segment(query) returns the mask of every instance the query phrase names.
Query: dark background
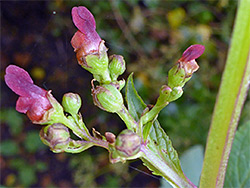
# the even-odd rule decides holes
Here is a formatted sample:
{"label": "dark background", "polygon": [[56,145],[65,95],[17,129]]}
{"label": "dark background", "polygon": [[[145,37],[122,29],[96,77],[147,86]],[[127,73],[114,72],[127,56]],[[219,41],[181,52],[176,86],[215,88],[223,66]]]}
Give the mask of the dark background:
{"label": "dark background", "polygon": [[[112,165],[108,162],[108,152],[100,148],[92,148],[80,154],[54,154],[40,141],[38,133],[42,126],[32,124],[26,116],[15,111],[15,103],[18,97],[5,84],[3,79],[5,68],[10,64],[18,65],[28,71],[36,84],[46,89],[50,89],[59,102],[65,92],[74,92],[80,94],[83,104],[81,110],[85,122],[89,129],[93,127],[101,133],[108,131],[118,134],[125,127],[123,122],[114,114],[110,114],[102,111],[93,105],[90,93],[92,75],[78,65],[70,41],[76,30],[71,19],[71,10],[73,6],[85,6],[95,15],[97,26],[97,31],[105,41],[109,49],[109,54],[119,54],[124,56],[127,64],[127,71],[122,77],[126,79],[130,72],[135,72],[135,86],[144,100],[148,103],[154,104],[157,97],[160,86],[166,83],[166,76],[169,69],[181,56],[182,52],[191,44],[203,44],[206,48],[204,54],[197,60],[201,68],[186,85],[183,97],[177,101],[172,103],[162,111],[159,117],[160,122],[171,139],[176,150],[181,154],[190,147],[197,144],[205,145],[209,125],[214,104],[227,54],[236,9],[237,1],[166,1],[156,0],[106,1],[1,1],[1,128],[1,185],[9,187],[147,187],[158,187],[160,183],[159,178],[149,176],[150,172],[138,161]],[[249,99],[245,106],[240,123],[247,120],[246,110],[250,108]]]}

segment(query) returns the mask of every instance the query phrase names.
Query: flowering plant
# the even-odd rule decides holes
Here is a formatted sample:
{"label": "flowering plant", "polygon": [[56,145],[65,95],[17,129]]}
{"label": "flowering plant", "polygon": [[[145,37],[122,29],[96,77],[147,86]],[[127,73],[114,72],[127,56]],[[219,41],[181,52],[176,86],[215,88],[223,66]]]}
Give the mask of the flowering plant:
{"label": "flowering plant", "polygon": [[[110,132],[107,132],[103,135],[94,129],[91,134],[85,124],[79,110],[81,106],[81,99],[79,95],[74,93],[66,93],[63,97],[61,105],[52,95],[51,91],[47,91],[33,84],[32,79],[26,71],[14,65],[9,65],[6,69],[5,82],[14,92],[20,96],[16,105],[16,110],[22,113],[26,113],[30,120],[34,123],[44,125],[40,132],[40,137],[43,143],[50,147],[51,150],[56,153],[60,152],[79,153],[93,146],[97,146],[102,147],[108,150],[110,162],[115,163],[140,158],[147,167],[155,174],[164,177],[174,187],[196,187],[183,173],[177,153],[173,147],[169,138],[160,125],[157,119],[159,112],[171,102],[176,100],[182,96],[184,86],[191,78],[193,73],[197,71],[199,67],[196,61],[203,53],[205,49],[204,45],[196,44],[191,46],[186,49],[176,64],[169,70],[167,83],[160,88],[159,95],[155,105],[148,107],[138,94],[134,86],[132,74],[128,77],[127,82],[123,79],[119,80],[118,77],[123,74],[126,68],[125,61],[122,56],[116,55],[108,56],[106,46],[101,38],[96,31],[96,26],[94,17],[86,7],[81,6],[72,8],[72,14],[73,22],[78,29],[71,41],[72,46],[74,49],[78,63],[85,69],[93,74],[92,87],[92,95],[94,104],[101,109],[108,112],[115,113],[123,120],[127,128],[117,136]],[[80,139],[78,140],[72,139],[69,133],[69,129]],[[125,86],[126,92],[125,99],[127,106],[124,103],[124,99],[121,91]]]}

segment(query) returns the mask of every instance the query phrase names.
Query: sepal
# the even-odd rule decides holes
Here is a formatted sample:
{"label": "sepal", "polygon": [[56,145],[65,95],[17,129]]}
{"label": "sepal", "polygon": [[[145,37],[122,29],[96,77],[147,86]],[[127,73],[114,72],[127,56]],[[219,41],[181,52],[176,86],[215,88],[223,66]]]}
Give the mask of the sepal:
{"label": "sepal", "polygon": [[93,85],[92,91],[92,95],[94,103],[94,104],[103,110],[114,113],[121,110],[123,106],[123,98],[120,92],[117,88],[117,85],[110,83],[112,84],[98,86],[94,88],[94,86]]}
{"label": "sepal", "polygon": [[116,150],[119,156],[124,157],[126,158],[131,157],[135,155],[140,151],[141,145],[141,138],[137,134],[130,130],[126,129],[119,134],[116,140],[115,145]]}
{"label": "sepal", "polygon": [[68,147],[70,140],[70,136],[68,128],[62,124],[58,123],[54,123],[56,124],[49,125],[45,127],[42,128],[40,132],[40,137],[42,141],[45,145],[49,146],[52,151],[56,153],[62,152],[66,150]]}

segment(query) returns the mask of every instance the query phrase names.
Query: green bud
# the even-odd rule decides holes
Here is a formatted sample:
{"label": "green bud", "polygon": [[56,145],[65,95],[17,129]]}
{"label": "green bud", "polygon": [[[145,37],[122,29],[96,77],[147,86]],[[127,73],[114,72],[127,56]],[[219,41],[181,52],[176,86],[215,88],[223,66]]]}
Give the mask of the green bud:
{"label": "green bud", "polygon": [[185,71],[183,67],[181,65],[183,64],[177,63],[176,65],[169,70],[168,75],[168,85],[171,89],[172,88],[180,86],[183,87],[184,85],[185,75]]}
{"label": "green bud", "polygon": [[69,131],[67,127],[62,124],[58,123],[54,123],[56,124],[49,125],[45,127],[42,128],[40,132],[40,137],[42,141],[45,145],[48,145],[53,152],[57,153],[65,151],[68,147],[70,140],[71,142]]}
{"label": "green bud", "polygon": [[126,158],[131,157],[135,155],[140,151],[141,145],[141,138],[135,133],[130,130],[126,129],[122,131],[118,136],[115,143],[115,147],[117,152],[121,157],[125,157]]}
{"label": "green bud", "polygon": [[76,114],[77,114],[81,106],[81,99],[79,95],[77,94],[71,93],[67,93],[65,94],[64,95],[62,101],[62,105],[64,109],[64,111],[70,113],[71,115]]}
{"label": "green bud", "polygon": [[110,74],[112,81],[116,81],[118,77],[119,76],[124,73],[124,72],[126,68],[125,62],[123,57],[119,55],[113,55],[109,58],[111,59],[109,64],[109,68]]}
{"label": "green bud", "polygon": [[114,113],[121,110],[123,106],[123,98],[119,90],[118,90],[116,85],[111,83],[112,84],[97,86],[96,88],[92,88],[92,95],[94,103],[97,106],[103,110]]}

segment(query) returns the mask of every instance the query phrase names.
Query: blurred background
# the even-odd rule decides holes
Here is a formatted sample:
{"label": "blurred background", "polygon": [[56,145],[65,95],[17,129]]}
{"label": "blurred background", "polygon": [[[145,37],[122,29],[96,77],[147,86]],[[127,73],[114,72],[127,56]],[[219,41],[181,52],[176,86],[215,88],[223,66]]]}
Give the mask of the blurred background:
{"label": "blurred background", "polygon": [[[180,155],[190,147],[198,144],[205,147],[212,112],[225,62],[238,1],[223,0],[215,1],[178,1],[156,0],[132,0],[58,1],[1,1],[1,108],[0,112],[1,130],[0,160],[1,166],[1,186],[12,187],[160,187],[160,177],[152,176],[149,170],[139,161],[126,162],[125,164],[110,164],[108,158],[108,152],[101,148],[92,148],[79,154],[69,154],[65,153],[55,154],[39,140],[40,125],[33,125],[26,116],[15,111],[15,104],[18,96],[9,89],[4,82],[5,68],[10,64],[18,65],[28,71],[36,84],[46,89],[50,89],[57,100],[61,101],[63,94],[67,92],[74,92],[80,94],[83,104],[81,110],[85,122],[89,129],[94,128],[103,134],[107,131],[117,134],[126,127],[117,115],[104,112],[93,105],[90,89],[92,76],[78,65],[70,41],[73,35],[77,30],[71,21],[71,10],[73,6],[86,6],[93,14],[96,20],[97,31],[106,42],[110,55],[115,54],[123,55],[127,64],[127,71],[122,77],[127,78],[130,72],[134,72],[135,86],[145,102],[149,104],[155,103],[161,85],[166,84],[166,78],[168,70],[178,60],[185,49],[192,44],[203,44],[206,48],[204,54],[197,60],[200,66],[199,70],[187,84],[184,89],[184,95],[178,100],[167,106],[160,114],[158,118],[162,126],[171,139],[174,146]],[[250,109],[249,96],[243,110],[240,124],[247,120],[247,113]]]}

